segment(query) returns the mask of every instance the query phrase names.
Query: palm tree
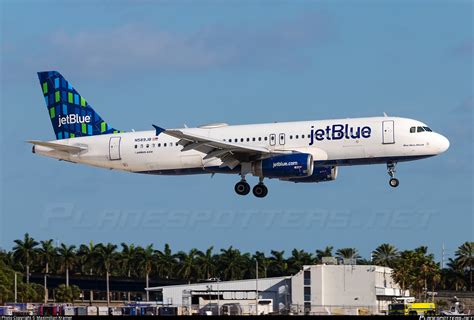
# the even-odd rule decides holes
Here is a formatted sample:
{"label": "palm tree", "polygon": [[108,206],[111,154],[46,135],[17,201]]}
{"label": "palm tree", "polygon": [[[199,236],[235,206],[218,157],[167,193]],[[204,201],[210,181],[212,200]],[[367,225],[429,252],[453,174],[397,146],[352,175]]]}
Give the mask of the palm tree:
{"label": "palm tree", "polygon": [[[153,244],[151,244],[144,248],[140,247],[138,253],[140,261],[140,269],[145,273],[146,287],[147,288],[149,288],[149,277],[156,264],[156,253],[153,247]],[[147,301],[149,301],[149,292],[147,289],[146,296]]]}
{"label": "palm tree", "polygon": [[46,304],[48,300],[47,275],[49,274],[49,267],[51,263],[57,256],[57,251],[55,247],[53,245],[53,240],[51,239],[46,241],[41,241],[41,248],[38,249],[38,257],[40,261],[41,264],[44,265],[44,300]]}
{"label": "palm tree", "polygon": [[393,267],[393,277],[395,281],[399,284],[401,289],[403,292],[411,286],[409,284],[414,282],[414,278],[412,273],[413,255],[413,251],[403,251],[398,258],[395,263]]}
{"label": "palm tree", "polygon": [[57,257],[57,250],[54,246],[53,244],[54,240],[50,239],[51,240],[44,241],[40,241],[41,245],[41,247],[37,249],[37,254],[40,265],[41,263],[44,267],[44,270],[43,268],[44,273],[49,274],[51,263],[53,263],[55,258]]}
{"label": "palm tree", "polygon": [[295,274],[299,272],[303,267],[305,265],[309,265],[313,264],[314,260],[314,259],[311,253],[306,252],[303,250],[297,250],[296,248],[292,250],[292,255],[288,260],[288,266],[289,264],[288,270],[290,274]]}
{"label": "palm tree", "polygon": [[218,259],[219,263],[218,264],[223,276],[227,280],[237,280],[242,279],[248,265],[247,263],[249,257],[241,254],[240,250],[234,249],[231,245],[228,249],[221,249],[221,254]]}
{"label": "palm tree", "polygon": [[257,251],[253,256],[253,260],[256,261],[258,261],[259,273],[259,277],[261,272],[260,269],[263,269],[263,278],[266,278],[267,276],[269,265],[270,267],[271,260],[266,257],[264,252]]}
{"label": "palm tree", "polygon": [[332,257],[333,255],[332,251],[334,250],[333,246],[326,246],[325,249],[321,250],[316,250],[316,262],[322,262],[322,258],[325,257]]}
{"label": "palm tree", "polygon": [[273,250],[271,251],[270,264],[269,268],[270,270],[271,276],[280,276],[287,275],[288,268],[288,264],[285,258],[284,257],[284,251],[277,251]]}
{"label": "palm tree", "polygon": [[206,279],[209,279],[215,275],[216,269],[216,264],[215,262],[216,258],[213,253],[213,247],[211,246],[212,247],[208,248],[204,254],[198,257],[198,263],[200,271],[200,276]]}
{"label": "palm tree", "polygon": [[[92,277],[93,273],[93,270],[96,264],[97,257],[98,245],[94,245],[91,240],[88,245],[82,244],[79,248],[77,255],[80,261],[81,270],[79,271],[83,274],[87,274]],[[90,302],[92,303],[93,299],[93,290],[89,291]]]}
{"label": "palm tree", "polygon": [[336,251],[336,257],[337,257],[342,260],[343,259],[347,259],[356,260],[361,258],[361,257],[358,253],[357,249],[353,248],[341,248]]}
{"label": "palm tree", "polygon": [[138,248],[134,245],[133,244],[129,245],[125,243],[121,243],[122,249],[119,256],[120,264],[121,268],[125,271],[125,275],[129,278],[131,278],[132,274],[132,270],[135,268],[137,260]]}
{"label": "palm tree", "polygon": [[456,259],[449,258],[447,265],[448,268],[443,270],[443,285],[445,290],[452,289],[454,288],[455,291],[458,291],[466,287],[466,283],[464,278],[463,269],[459,265]]}
{"label": "palm tree", "polygon": [[39,243],[36,241],[26,233],[23,240],[14,240],[16,246],[13,247],[14,255],[15,260],[19,262],[26,267],[26,281],[28,285],[29,283],[30,271],[30,267],[33,261],[36,252],[35,249]]}
{"label": "palm tree", "polygon": [[417,298],[421,299],[423,293],[426,300],[428,288],[430,287],[433,292],[440,279],[439,265],[434,260],[434,254],[428,254],[428,248],[424,246],[412,250],[402,251],[393,266],[393,278],[401,286],[402,290],[409,289]]}
{"label": "palm tree", "polygon": [[[137,265],[137,258],[138,252],[137,248],[133,244],[129,245],[125,244],[126,243],[121,243],[122,248],[122,252],[120,254],[119,258],[122,269],[126,272],[126,276],[131,279],[131,275],[132,269],[134,269]],[[130,303],[131,297],[131,293],[129,292],[127,294],[128,300]]]}
{"label": "palm tree", "polygon": [[397,258],[398,258],[398,251],[394,246],[385,243],[376,248],[372,253],[372,262],[377,265],[389,267],[393,267]]}
{"label": "palm tree", "polygon": [[172,253],[169,244],[165,244],[164,250],[162,251],[157,250],[157,265],[158,265],[157,269],[159,277],[168,279],[173,278],[177,264],[176,255]]}
{"label": "palm tree", "polygon": [[82,274],[87,274],[91,276],[93,274],[93,270],[97,263],[98,247],[99,249],[100,245],[94,245],[92,241],[87,245],[83,244],[81,244],[77,253],[77,255],[80,261],[81,266],[81,270],[80,270]]}
{"label": "palm tree", "polygon": [[199,272],[198,265],[199,257],[203,256],[202,252],[194,248],[189,251],[188,255],[182,251],[177,254],[179,261],[179,265],[178,275],[182,277],[182,279],[187,280],[190,284],[192,280],[197,280]]}
{"label": "palm tree", "polygon": [[106,277],[107,299],[107,306],[110,306],[110,288],[109,279],[112,268],[115,262],[117,246],[113,244],[109,243],[105,246],[100,244],[97,250],[98,264],[101,268],[101,269],[105,271]]}
{"label": "palm tree", "polygon": [[423,282],[423,291],[425,294],[425,300],[427,299],[428,285],[431,284],[431,291],[435,292],[435,286],[439,283],[440,275],[439,265],[434,261],[434,255],[428,255],[423,261],[419,269],[420,275]]}
{"label": "palm tree", "polygon": [[474,242],[466,242],[460,246],[455,253],[456,259],[458,266],[469,273],[469,281],[470,282],[469,287],[471,292],[473,289],[473,282],[474,260]]}
{"label": "palm tree", "polygon": [[69,287],[69,272],[71,268],[75,265],[76,261],[76,246],[72,245],[68,246],[63,243],[62,243],[60,247],[59,247],[57,251],[58,251],[60,262],[63,269],[66,273],[66,287]]}

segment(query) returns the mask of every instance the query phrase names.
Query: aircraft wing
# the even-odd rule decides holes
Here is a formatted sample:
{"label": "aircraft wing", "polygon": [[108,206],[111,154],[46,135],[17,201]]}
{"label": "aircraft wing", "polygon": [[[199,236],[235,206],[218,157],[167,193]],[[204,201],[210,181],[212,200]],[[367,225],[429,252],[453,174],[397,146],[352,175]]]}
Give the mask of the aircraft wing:
{"label": "aircraft wing", "polygon": [[270,150],[264,147],[248,145],[241,143],[234,143],[200,135],[182,130],[169,129],[169,130],[154,126],[157,132],[157,135],[164,133],[173,137],[180,139],[178,143],[183,146],[182,152],[192,150],[196,150],[205,153],[206,155],[203,159],[219,158],[222,162],[221,167],[227,166],[232,169],[234,168],[242,162],[254,161],[275,154],[291,153],[291,151],[284,151]]}
{"label": "aircraft wing", "polygon": [[73,146],[61,144],[60,143],[48,142],[32,140],[26,142],[36,145],[46,147],[59,151],[75,154],[79,153],[83,151],[87,150],[87,148],[78,146]]}

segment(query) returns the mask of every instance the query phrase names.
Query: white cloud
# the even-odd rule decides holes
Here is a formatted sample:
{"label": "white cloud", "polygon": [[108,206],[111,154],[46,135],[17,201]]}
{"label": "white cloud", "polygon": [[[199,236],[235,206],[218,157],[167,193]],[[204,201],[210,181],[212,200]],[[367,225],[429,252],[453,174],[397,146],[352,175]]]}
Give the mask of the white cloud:
{"label": "white cloud", "polygon": [[[182,70],[190,70],[228,66],[265,66],[269,64],[300,64],[303,57],[301,52],[320,43],[327,36],[327,29],[323,19],[317,14],[309,14],[293,20],[281,22],[268,27],[253,28],[249,26],[226,27],[220,26],[205,27],[190,33],[165,31],[132,24],[106,30],[70,32],[60,31],[45,40],[48,45],[44,48],[48,53],[42,54],[39,62],[43,65],[72,68],[79,72],[83,71],[108,74],[132,70],[140,71],[165,69]],[[39,60],[35,58],[35,66]]]}

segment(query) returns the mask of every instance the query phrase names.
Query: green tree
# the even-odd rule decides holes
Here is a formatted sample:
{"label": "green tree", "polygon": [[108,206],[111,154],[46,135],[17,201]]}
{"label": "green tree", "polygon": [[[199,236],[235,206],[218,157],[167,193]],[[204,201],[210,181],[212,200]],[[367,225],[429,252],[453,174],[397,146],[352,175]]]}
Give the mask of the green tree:
{"label": "green tree", "polygon": [[36,241],[26,233],[23,240],[16,240],[14,241],[16,245],[13,247],[14,255],[15,260],[19,262],[23,266],[25,267],[26,277],[26,282],[29,283],[30,272],[30,268],[35,256],[36,250],[35,252],[36,247],[39,243]]}
{"label": "green tree", "polygon": [[81,292],[80,288],[74,285],[70,286],[67,286],[61,283],[55,291],[55,299],[57,302],[66,303],[72,303],[80,298],[80,294]]}
{"label": "green tree", "polygon": [[107,306],[110,306],[110,283],[109,279],[112,268],[116,262],[116,252],[117,246],[108,242],[107,246],[102,244],[98,246],[97,251],[98,265],[100,269],[104,271],[106,276],[107,300]]}
{"label": "green tree", "polygon": [[98,267],[97,266],[97,262],[98,252],[99,245],[94,245],[92,241],[87,245],[84,244],[80,245],[79,249],[77,253],[77,256],[80,262],[81,268],[80,272],[83,274],[93,275],[94,268]]}
{"label": "green tree", "polygon": [[[14,301],[14,285],[15,271],[8,265],[4,261],[0,260],[0,305],[6,302],[10,302]],[[44,290],[42,286],[35,284],[26,284],[20,274],[18,277],[18,302],[40,302],[42,298]]]}
{"label": "green tree", "polygon": [[130,279],[132,275],[132,271],[136,269],[138,259],[137,257],[139,249],[132,244],[130,245],[125,244],[127,243],[121,243],[122,249],[122,250],[119,256],[120,265],[122,270],[125,271],[124,275]]}
{"label": "green tree", "polygon": [[9,301],[13,301],[14,299],[13,294],[14,270],[10,268],[12,267],[7,266],[3,260],[0,260],[0,304],[2,304]]}
{"label": "green tree", "polygon": [[57,251],[53,244],[53,240],[51,239],[46,241],[41,241],[41,246],[38,250],[38,258],[41,265],[44,266],[43,272],[44,272],[45,283],[44,294],[44,300],[46,304],[48,300],[47,277],[50,272],[50,265],[54,262],[57,257]]}
{"label": "green tree", "polygon": [[358,250],[354,248],[341,248],[336,251],[336,257],[340,259],[340,260],[345,259],[349,259],[356,260],[361,259],[361,257],[358,253]]}
{"label": "green tree", "polygon": [[175,254],[173,254],[169,244],[165,244],[163,251],[156,250],[157,258],[157,268],[158,274],[160,278],[170,279],[174,277],[175,272],[177,265],[177,258]]}
{"label": "green tree", "polygon": [[198,280],[199,270],[199,258],[205,255],[200,251],[194,248],[187,253],[182,251],[177,254],[179,261],[179,267],[178,274],[182,279],[187,280],[190,284],[191,280]]}
{"label": "green tree", "polygon": [[404,290],[409,289],[417,298],[421,299],[424,292],[426,300],[426,294],[428,290],[434,291],[440,280],[440,274],[439,265],[435,263],[433,254],[428,254],[427,247],[422,246],[413,250],[408,250],[401,252],[399,257],[394,264],[394,271],[393,275],[394,279],[400,286]]}
{"label": "green tree", "polygon": [[288,270],[289,274],[294,274],[298,273],[302,269],[304,265],[311,265],[314,263],[314,259],[312,254],[307,252],[303,250],[299,250],[295,248],[292,252],[292,256],[287,260],[288,262]]}
{"label": "green tree", "polygon": [[331,246],[326,246],[325,249],[321,250],[316,250],[316,262],[321,263],[323,257],[333,257],[333,249],[335,249]]}
{"label": "green tree", "polygon": [[388,267],[393,267],[395,264],[396,260],[398,257],[398,251],[393,245],[387,244],[385,243],[376,248],[372,253],[372,263],[376,265]]}
{"label": "green tree", "polygon": [[58,249],[58,253],[61,267],[61,269],[65,271],[66,275],[66,287],[69,287],[69,273],[70,271],[74,266],[76,262],[76,246],[73,245],[69,246],[65,245],[67,244],[62,243]]}
{"label": "green tree", "polygon": [[466,271],[469,275],[469,290],[473,292],[473,283],[474,261],[474,242],[465,242],[456,250],[455,254],[456,258],[456,262],[460,268]]}
{"label": "green tree", "polygon": [[450,257],[447,264],[447,268],[441,270],[441,274],[442,278],[441,282],[442,284],[442,289],[447,290],[453,290],[457,291],[462,290],[466,288],[466,281],[462,267],[460,267],[457,261],[451,258]]}
{"label": "green tree", "polygon": [[240,250],[234,249],[231,245],[228,249],[221,249],[221,253],[218,259],[218,265],[222,275],[225,280],[237,280],[242,279],[247,269],[248,264],[247,264],[249,257],[241,254]]}
{"label": "green tree", "polygon": [[273,250],[271,251],[269,271],[270,275],[271,276],[275,277],[276,276],[283,276],[288,274],[288,264],[284,256],[285,251],[279,251]]}
{"label": "green tree", "polygon": [[263,277],[266,278],[268,273],[268,270],[270,266],[271,262],[271,260],[267,258],[264,252],[257,251],[254,255],[253,258],[254,261],[258,261],[259,273],[259,277]]}
{"label": "green tree", "polygon": [[37,255],[39,262],[43,267],[43,271],[45,274],[49,274],[51,265],[52,264],[56,261],[57,255],[57,251],[53,244],[53,240],[52,239],[44,241],[40,241],[41,245],[41,247],[37,249]]}
{"label": "green tree", "polygon": [[[137,257],[138,253],[138,249],[133,244],[129,245],[125,243],[121,243],[122,250],[119,256],[120,266],[123,271],[125,271],[125,275],[130,279],[132,275],[132,270],[136,270],[136,268],[138,265],[138,259]],[[132,300],[131,299],[131,294],[129,291],[127,294],[128,301]],[[134,271],[134,275],[137,275],[135,271]]]}
{"label": "green tree", "polygon": [[198,257],[198,263],[200,271],[200,275],[202,278],[209,279],[213,277],[216,273],[216,258],[214,254],[213,253],[213,249],[215,249],[211,246],[212,247],[208,248],[204,254]]}
{"label": "green tree", "polygon": [[[156,252],[153,247],[153,243],[147,246],[147,247],[139,249],[140,264],[140,268],[144,274],[146,283],[146,288],[149,288],[149,278],[151,273],[156,265],[157,260],[156,253]],[[146,292],[146,298],[148,302],[149,300],[149,291]]]}

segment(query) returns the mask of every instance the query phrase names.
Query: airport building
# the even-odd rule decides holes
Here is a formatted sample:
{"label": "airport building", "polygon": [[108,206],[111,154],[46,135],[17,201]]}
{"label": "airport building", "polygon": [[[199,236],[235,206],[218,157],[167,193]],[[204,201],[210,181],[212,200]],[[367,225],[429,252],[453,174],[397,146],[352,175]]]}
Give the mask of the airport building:
{"label": "airport building", "polygon": [[[146,288],[160,298],[163,305],[178,307],[178,312],[183,315],[200,314],[271,314],[300,314],[323,315],[338,314],[342,315],[383,314],[387,312],[389,303],[396,297],[409,296],[409,292],[403,292],[392,278],[392,269],[384,267],[368,265],[340,265],[325,264],[319,265],[304,266],[300,272],[293,276],[285,277],[231,281],[211,281],[203,283],[155,287]],[[258,308],[256,301],[258,289]]]}
{"label": "airport building", "polygon": [[[274,278],[254,279],[231,281],[212,281],[194,284],[156,287],[146,289],[162,297],[162,304],[169,306],[177,306],[179,314],[184,315],[191,315],[195,314],[206,315],[212,314],[213,315],[226,314],[230,315],[249,314],[262,314],[279,313],[279,311],[289,307],[291,299],[290,286],[291,288],[291,277],[278,277]],[[257,286],[258,288],[258,309],[256,308],[257,296]]]}
{"label": "airport building", "polygon": [[295,312],[299,314],[351,314],[355,315],[364,314],[383,314],[388,310],[388,306],[395,297],[408,296],[408,292],[403,292],[393,279],[391,268],[368,265],[313,265],[311,266],[304,266],[302,270],[291,279],[292,295],[292,305]]}

